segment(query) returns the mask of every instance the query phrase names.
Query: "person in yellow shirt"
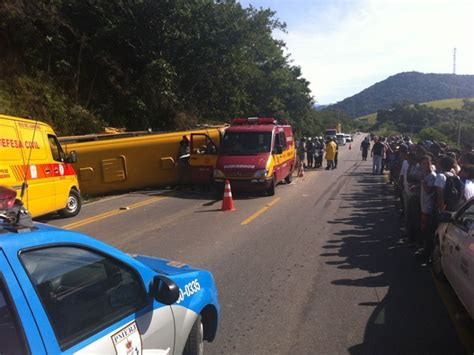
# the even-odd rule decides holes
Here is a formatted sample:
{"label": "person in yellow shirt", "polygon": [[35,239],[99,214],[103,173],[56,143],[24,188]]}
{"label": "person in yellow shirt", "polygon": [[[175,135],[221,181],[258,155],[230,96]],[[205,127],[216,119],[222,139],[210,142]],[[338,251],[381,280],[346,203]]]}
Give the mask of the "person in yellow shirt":
{"label": "person in yellow shirt", "polygon": [[336,155],[337,146],[333,138],[328,138],[328,140],[326,146],[326,157],[327,163],[326,170],[333,169],[335,169],[335,164],[334,160]]}

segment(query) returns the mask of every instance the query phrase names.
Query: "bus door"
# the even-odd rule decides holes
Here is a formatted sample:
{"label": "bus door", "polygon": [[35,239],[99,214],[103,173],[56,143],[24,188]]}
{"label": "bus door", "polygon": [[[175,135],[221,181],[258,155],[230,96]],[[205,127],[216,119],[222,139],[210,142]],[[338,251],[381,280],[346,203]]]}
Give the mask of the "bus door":
{"label": "bus door", "polygon": [[191,182],[194,184],[209,184],[211,181],[214,169],[217,159],[218,151],[217,146],[213,140],[209,135],[202,133],[191,133],[190,152],[190,161],[189,159],[191,170]]}

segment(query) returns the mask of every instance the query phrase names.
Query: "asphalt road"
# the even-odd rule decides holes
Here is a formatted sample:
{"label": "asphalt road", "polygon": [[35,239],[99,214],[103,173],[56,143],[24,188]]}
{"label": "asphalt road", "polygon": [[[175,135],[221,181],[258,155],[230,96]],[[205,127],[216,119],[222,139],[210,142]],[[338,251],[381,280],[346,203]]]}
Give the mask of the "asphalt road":
{"label": "asphalt road", "polygon": [[288,185],[279,185],[274,197],[251,195],[234,196],[237,212],[219,212],[221,202],[213,200],[209,193],[187,190],[142,191],[104,199],[87,204],[79,216],[68,220],[51,217],[43,220],[92,235],[131,253],[153,255],[185,262],[212,271],[218,285],[222,314],[216,341],[205,346],[206,353],[259,354],[405,354],[461,354],[466,352],[431,275],[429,269],[418,267],[414,262],[413,251],[400,241],[399,215],[391,186],[384,176],[372,176],[370,162],[361,162],[358,148],[363,137],[359,134],[350,151],[348,145],[340,148],[338,169],[331,171],[317,169],[306,171],[305,176]]}

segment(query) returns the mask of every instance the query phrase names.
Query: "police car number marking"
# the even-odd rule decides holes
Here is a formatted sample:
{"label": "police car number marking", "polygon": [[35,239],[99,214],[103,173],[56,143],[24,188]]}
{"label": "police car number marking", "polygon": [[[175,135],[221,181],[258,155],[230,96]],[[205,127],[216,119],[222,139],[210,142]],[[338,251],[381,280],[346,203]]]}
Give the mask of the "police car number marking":
{"label": "police car number marking", "polygon": [[176,303],[178,304],[185,300],[187,296],[188,298],[192,296],[201,290],[201,287],[197,278],[184,286],[184,290],[180,288],[179,293],[179,297]]}

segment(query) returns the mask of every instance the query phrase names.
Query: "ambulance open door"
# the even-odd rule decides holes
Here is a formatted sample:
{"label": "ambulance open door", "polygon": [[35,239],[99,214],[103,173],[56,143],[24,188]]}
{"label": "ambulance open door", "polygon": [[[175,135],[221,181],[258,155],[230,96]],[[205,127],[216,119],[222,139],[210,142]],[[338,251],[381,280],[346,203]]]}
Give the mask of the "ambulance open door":
{"label": "ambulance open door", "polygon": [[214,169],[217,160],[218,148],[215,142],[209,135],[202,133],[191,133],[190,152],[190,156],[191,180],[192,184],[208,184],[211,182]]}

